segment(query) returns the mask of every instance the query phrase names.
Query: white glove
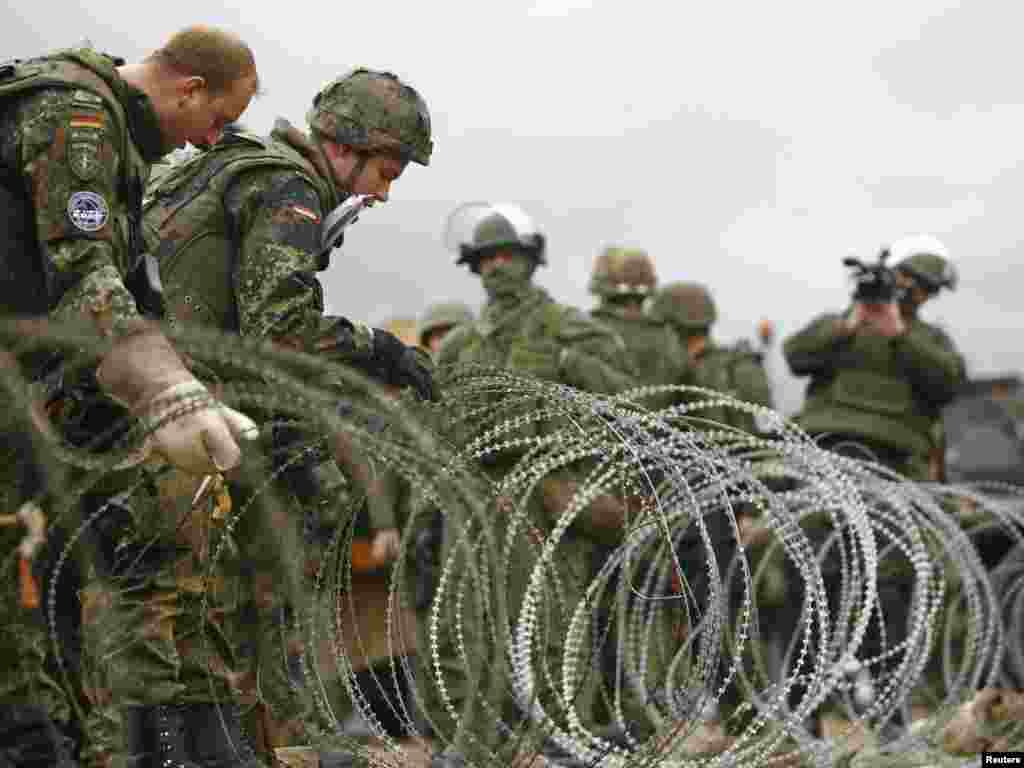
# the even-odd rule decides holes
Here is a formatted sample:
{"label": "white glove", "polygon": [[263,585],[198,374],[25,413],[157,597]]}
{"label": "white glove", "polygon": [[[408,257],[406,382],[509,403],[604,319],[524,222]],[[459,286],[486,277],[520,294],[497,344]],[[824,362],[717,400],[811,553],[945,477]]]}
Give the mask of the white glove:
{"label": "white glove", "polygon": [[118,339],[98,367],[96,377],[102,389],[114,399],[127,407],[154,431],[146,439],[143,453],[156,453],[182,471],[202,475],[226,471],[239,464],[241,452],[235,438],[254,439],[258,436],[258,426],[246,416],[221,404],[187,369],[167,339],[154,327],[141,320],[138,328]]}
{"label": "white glove", "polygon": [[243,414],[222,404],[196,378],[169,387],[156,395],[140,418],[144,425],[154,430],[147,438],[147,448],[181,470],[192,474],[203,475],[226,471],[238,465],[242,453],[236,440],[253,440],[259,437],[259,429],[256,423]]}

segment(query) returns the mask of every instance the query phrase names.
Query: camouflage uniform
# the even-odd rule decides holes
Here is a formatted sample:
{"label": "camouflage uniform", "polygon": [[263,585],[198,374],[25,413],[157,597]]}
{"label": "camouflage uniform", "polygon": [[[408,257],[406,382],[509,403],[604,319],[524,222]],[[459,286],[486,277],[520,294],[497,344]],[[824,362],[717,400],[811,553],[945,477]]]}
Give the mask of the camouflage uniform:
{"label": "camouflage uniform", "polygon": [[[469,245],[462,245],[459,263],[468,263],[474,272],[480,272],[480,260],[489,253],[507,251],[513,253],[513,264],[500,266],[481,275],[489,297],[478,321],[455,328],[444,340],[438,358],[439,367],[472,363],[499,367],[599,393],[614,393],[633,387],[622,339],[573,308],[554,302],[544,290],[530,283],[535,266],[544,263],[543,237],[532,229],[532,222],[524,227],[525,214],[513,205],[484,208]],[[578,527],[571,529],[560,558],[569,605],[575,605],[586,582],[594,540],[581,530],[587,527],[589,509]],[[442,629],[440,664],[445,684],[458,712],[477,693],[468,689],[475,672],[466,668],[448,632]],[[462,721],[453,743],[456,750],[466,754],[480,745],[507,750],[515,745],[497,743],[501,735],[481,705],[475,702],[470,715]],[[511,618],[517,616],[537,551],[520,540],[510,558],[508,605]],[[541,531],[547,530],[555,512],[536,497],[529,502],[531,518]],[[489,459],[483,469],[497,481],[514,466],[518,456],[503,455]],[[507,722],[516,722],[520,716],[508,695],[500,702],[490,702]],[[550,636],[546,657],[554,670],[561,666],[559,640]],[[584,691],[577,700],[584,722],[588,722],[591,695]],[[447,715],[441,712],[437,719],[447,740],[452,738]],[[546,709],[557,718],[558,708],[544,691],[540,694]],[[445,528],[445,550],[451,547],[458,532]],[[484,674],[478,690],[488,690],[490,670],[475,670]],[[490,651],[484,651],[469,663],[483,664]],[[500,537],[503,521],[496,517],[494,534]],[[473,618],[466,618],[466,627],[481,626]],[[472,613],[468,600],[464,611]]]}
{"label": "camouflage uniform", "polygon": [[[160,124],[147,98],[120,78],[115,67],[123,62],[86,48],[0,66],[0,239],[5,243],[3,267],[0,271],[0,299],[4,312],[94,323],[118,334],[139,318],[139,306],[150,298],[138,280],[140,203],[150,164],[164,152]],[[68,381],[62,392],[51,392],[50,415],[74,442],[76,427],[100,424],[111,405],[87,379],[77,384]],[[59,589],[62,640],[73,668],[77,665],[78,608],[73,585]],[[65,719],[69,710],[45,675],[39,684],[54,695],[39,697],[56,719]],[[50,645],[28,631],[24,636],[33,649],[28,653],[1,654],[4,659],[25,663]],[[30,378],[41,379],[48,373],[48,360],[37,354],[24,358]],[[72,390],[84,395],[73,408],[63,408],[63,395]],[[26,665],[21,671],[30,677],[34,674]],[[4,680],[17,677],[2,672]]]}
{"label": "camouflage uniform", "polygon": [[[745,341],[729,346],[717,344],[711,337],[712,328],[718,317],[717,308],[709,289],[698,283],[677,282],[662,287],[650,307],[651,314],[668,322],[677,332],[689,351],[692,385],[726,394],[741,401],[772,407],[772,395],[768,377],[759,354]],[[711,596],[708,582],[707,553],[696,529],[692,527],[677,545],[681,563],[691,589],[699,601]],[[705,519],[712,540],[715,544],[715,557],[722,573],[726,572],[736,551],[736,544],[725,512]],[[719,424],[755,434],[758,428],[752,415],[735,408],[716,407],[702,409],[693,414],[708,421],[707,428],[712,429]],[[733,710],[738,703],[735,684],[725,696],[725,709]],[[735,616],[742,586],[734,582],[732,602]],[[756,514],[755,510],[738,506],[734,512],[739,517]],[[757,557],[760,551],[748,556]]]}
{"label": "camouflage uniform", "polygon": [[25,395],[16,360],[6,352],[0,350],[0,411],[2,419],[4,481],[0,488],[0,510],[6,513],[18,510],[19,525],[0,526],[0,559],[3,569],[0,599],[0,658],[3,662],[0,691],[0,765],[52,765],[65,768],[71,764],[67,738],[58,728],[70,719],[69,703],[65,691],[45,661],[50,642],[43,609],[44,595],[40,582],[38,549],[32,546],[28,519],[22,516],[34,501],[37,510],[44,511],[46,491],[56,486],[51,480],[54,467],[46,458],[28,414],[27,401],[18,401],[16,394]]}
{"label": "camouflage uniform", "polygon": [[[653,296],[658,283],[654,266],[646,251],[632,248],[608,247],[601,253],[595,263],[589,286],[590,292],[600,298],[600,304],[590,312],[590,316],[619,335],[625,344],[633,375],[639,386],[678,385],[691,383],[692,374],[686,353],[673,327],[664,320],[644,311],[644,302]],[[614,681],[619,663],[616,657],[617,636],[614,630],[608,637],[603,648],[604,676],[606,683]],[[634,700],[633,690],[623,691],[627,722],[640,727],[646,720],[644,703]],[[610,621],[612,628],[622,626],[627,590],[614,587],[617,597],[619,618],[613,622],[609,608],[602,608],[602,625]],[[683,397],[676,392],[645,398],[642,402],[652,408],[671,406],[682,401]],[[598,572],[613,549],[599,545],[595,552],[594,573]],[[605,729],[605,736],[614,739],[619,735],[614,727]],[[606,715],[600,709],[603,698],[598,699],[598,718]],[[643,575],[634,575],[632,579],[639,581]]]}
{"label": "camouflage uniform", "polygon": [[[826,313],[784,342],[784,353],[793,374],[810,377],[804,407],[797,420],[810,435],[823,437],[822,444],[835,451],[878,462],[912,480],[928,480],[929,455],[935,450],[936,426],[942,407],[951,401],[965,377],[965,363],[947,333],[917,317],[916,305],[904,300],[901,312],[906,331],[890,338],[869,330],[849,332],[843,323],[849,313]],[[879,588],[889,643],[905,638],[913,588],[911,564],[900,554],[894,553],[880,564]],[[949,262],[937,254],[920,252],[908,254],[895,268],[912,274],[919,283],[927,281],[929,293],[955,285],[955,277],[948,277]],[[861,654],[868,658],[882,652],[877,627],[867,637]],[[819,542],[828,534],[821,521],[810,521],[812,538]],[[840,575],[831,571],[826,574],[826,583],[836,584]],[[838,568],[836,557],[827,562]]]}
{"label": "camouflage uniform", "polygon": [[[389,152],[426,166],[431,152],[429,116],[419,94],[391,74],[359,70],[328,85],[316,98],[308,119],[315,132],[309,137],[280,118],[268,138],[234,130],[213,148],[170,170],[147,193],[144,222],[146,237],[159,263],[170,324],[200,325],[261,339],[357,366],[389,384],[415,386],[421,394],[430,394],[430,375],[418,356],[388,333],[324,313],[323,291],[317,275],[330,265],[321,240],[321,221],[351,192],[341,187],[322,147],[323,139],[357,147],[364,159],[374,152]],[[249,671],[260,675],[260,699],[295,741],[309,712],[309,700],[299,692],[295,663],[290,672],[281,662],[283,644],[294,662],[302,651],[302,640],[287,629],[299,595],[278,588],[282,581],[300,591],[297,559],[275,544],[279,529],[255,524],[237,540],[254,593],[254,603],[240,613],[235,628],[243,637],[259,638],[258,647],[247,647],[243,655],[260,659]],[[336,500],[347,482],[330,455],[317,455],[284,475],[293,508],[291,520],[282,521],[285,530],[301,530],[304,517],[310,545],[329,537],[340,523],[344,504]],[[274,452],[288,452],[287,427],[268,427]],[[246,499],[250,494],[240,486],[232,493]],[[215,374],[232,379],[230,370]]]}
{"label": "camouflage uniform", "polygon": [[474,315],[470,307],[461,302],[446,302],[430,305],[417,320],[415,331],[416,343],[422,348],[429,350],[429,337],[436,333],[442,337],[458,326],[474,321]]}
{"label": "camouflage uniform", "polygon": [[[651,315],[666,319],[686,341],[695,336],[705,339],[698,352],[691,356],[692,383],[697,386],[721,392],[742,401],[773,407],[771,387],[760,354],[745,340],[731,346],[718,345],[710,337],[710,331],[717,318],[717,309],[709,291],[704,286],[694,283],[672,283],[660,291],[651,308]],[[742,412],[731,408],[702,409],[697,415],[750,432],[758,431],[753,418]]]}

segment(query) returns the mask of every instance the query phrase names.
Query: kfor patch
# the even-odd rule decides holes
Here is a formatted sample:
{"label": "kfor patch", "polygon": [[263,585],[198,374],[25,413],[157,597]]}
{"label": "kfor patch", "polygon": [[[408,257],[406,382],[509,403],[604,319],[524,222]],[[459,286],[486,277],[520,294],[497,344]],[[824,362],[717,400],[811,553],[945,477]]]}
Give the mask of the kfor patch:
{"label": "kfor patch", "polygon": [[98,231],[104,227],[109,217],[109,208],[104,198],[99,194],[89,191],[79,191],[71,195],[67,207],[67,213],[72,224],[78,229],[84,232],[90,233]]}

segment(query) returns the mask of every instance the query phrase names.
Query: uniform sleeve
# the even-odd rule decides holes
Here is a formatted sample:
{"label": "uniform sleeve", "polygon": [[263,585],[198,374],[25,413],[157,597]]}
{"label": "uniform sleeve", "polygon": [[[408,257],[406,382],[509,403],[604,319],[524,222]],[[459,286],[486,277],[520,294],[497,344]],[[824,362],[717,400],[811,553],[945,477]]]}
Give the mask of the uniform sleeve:
{"label": "uniform sleeve", "polygon": [[438,367],[449,366],[457,364],[462,350],[468,339],[471,331],[471,325],[461,326],[456,328],[445,336],[437,355],[436,363]]}
{"label": "uniform sleeve", "polygon": [[74,321],[84,315],[116,333],[139,316],[135,301],[123,282],[132,265],[133,254],[128,253],[125,233],[117,232],[126,210],[142,202],[124,199],[132,194],[121,183],[118,126],[100,98],[84,91],[50,90],[31,96],[17,108],[18,152],[23,177],[34,207],[36,232],[41,248],[46,284],[54,319]]}
{"label": "uniform sleeve", "polygon": [[841,331],[840,326],[843,316],[831,313],[820,316],[805,328],[786,339],[783,346],[784,356],[793,374],[797,376],[815,375],[825,372],[831,368],[836,354],[851,337]]}
{"label": "uniform sleeve", "polygon": [[322,212],[319,196],[311,184],[296,173],[285,171],[269,173],[254,171],[239,179],[228,194],[228,207],[236,216],[241,242],[235,278],[235,289],[241,334],[270,340],[295,349],[326,356],[344,362],[368,357],[373,351],[373,330],[342,317],[324,315],[323,289],[317,275],[320,268],[319,249]]}
{"label": "uniform sleeve", "polygon": [[941,329],[919,322],[914,322],[905,334],[895,339],[893,345],[906,371],[916,386],[917,390],[935,405],[944,405],[952,400],[965,377],[965,363],[952,341]]}
{"label": "uniform sleeve", "polygon": [[615,394],[635,387],[636,383],[630,374],[631,369],[625,345],[621,338],[610,329],[590,319],[574,308],[564,313],[560,321],[557,340],[567,352],[561,366],[563,378],[572,386],[585,391],[604,394]]}
{"label": "uniform sleeve", "polygon": [[240,245],[234,279],[240,329],[242,335],[271,339],[298,349],[309,350],[320,329],[324,308],[322,287],[316,276],[318,265],[317,253],[322,212],[318,195],[308,181],[291,172],[264,173],[255,171],[241,177],[228,194],[228,208],[236,212]]}

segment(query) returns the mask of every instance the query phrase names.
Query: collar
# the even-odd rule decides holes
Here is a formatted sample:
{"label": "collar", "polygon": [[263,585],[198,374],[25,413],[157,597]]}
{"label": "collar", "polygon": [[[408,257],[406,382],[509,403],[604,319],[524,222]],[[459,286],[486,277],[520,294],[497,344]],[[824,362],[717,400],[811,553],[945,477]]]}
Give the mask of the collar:
{"label": "collar", "polygon": [[166,146],[159,120],[148,96],[140,90],[130,85],[121,78],[116,68],[123,60],[86,48],[62,52],[62,56],[89,70],[101,78],[110,88],[125,111],[128,130],[144,161],[149,164],[153,164],[166,154]]}
{"label": "collar", "polygon": [[331,167],[320,144],[295,127],[287,120],[283,118],[277,118],[271,132],[271,137],[289,146],[301,155],[314,169],[319,176],[327,182],[331,197],[326,208],[331,210],[342,202],[342,197],[339,193]]}

